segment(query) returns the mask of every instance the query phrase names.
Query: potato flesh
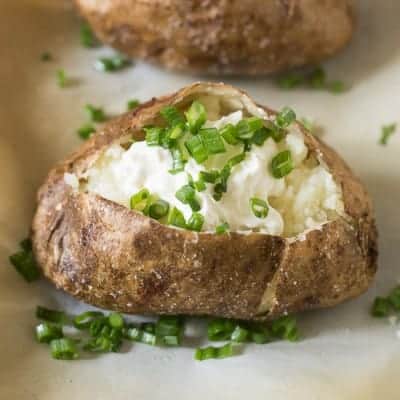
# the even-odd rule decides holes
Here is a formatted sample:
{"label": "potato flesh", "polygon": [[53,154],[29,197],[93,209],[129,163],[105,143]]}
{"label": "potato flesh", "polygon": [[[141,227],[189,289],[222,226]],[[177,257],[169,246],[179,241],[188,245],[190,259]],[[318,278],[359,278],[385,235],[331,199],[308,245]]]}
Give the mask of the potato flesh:
{"label": "potato flesh", "polygon": [[[324,223],[344,214],[344,209],[341,190],[335,183],[331,174],[316,160],[309,156],[302,133],[293,125],[284,140],[277,144],[270,138],[260,147],[254,146],[241,163],[234,167],[228,182],[228,190],[217,203],[213,198],[213,185],[208,185],[206,191],[197,193],[197,197],[202,207],[200,211],[205,217],[203,231],[215,232],[215,227],[224,222],[228,222],[231,231],[250,232],[254,231],[287,237],[294,236],[310,229],[316,229]],[[169,151],[160,147],[147,146],[145,142],[136,142],[127,150],[115,143],[103,153],[96,162],[85,174],[85,184],[81,186],[81,190],[89,191],[128,207],[130,196],[145,187],[153,194],[165,200],[183,212],[187,221],[193,213],[189,206],[181,203],[175,196],[176,191],[188,182],[187,173],[181,173],[173,175],[168,172],[172,164],[172,159]],[[217,98],[204,96],[199,99],[207,108],[208,116],[213,121],[207,121],[206,126],[220,128],[228,123],[236,124],[243,116],[243,110],[236,110],[227,114],[223,111],[224,106]],[[186,164],[185,171],[197,181],[200,170],[221,169],[228,159],[242,151],[241,146],[232,146],[225,144],[228,152],[210,157],[203,165],[198,164],[192,159]],[[282,179],[276,179],[270,174],[269,167],[272,157],[281,151],[289,149],[291,152],[295,167],[294,171]],[[264,199],[269,205],[269,212],[266,218],[257,218],[250,209],[249,200],[253,197]]]}

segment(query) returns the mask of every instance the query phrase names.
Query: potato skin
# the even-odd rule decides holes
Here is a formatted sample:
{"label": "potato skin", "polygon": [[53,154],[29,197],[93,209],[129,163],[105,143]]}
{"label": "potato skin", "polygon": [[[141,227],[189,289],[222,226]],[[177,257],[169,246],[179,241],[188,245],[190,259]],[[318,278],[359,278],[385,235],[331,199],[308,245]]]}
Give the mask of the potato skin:
{"label": "potato skin", "polygon": [[318,63],[336,53],[348,43],[354,30],[354,18],[351,0],[74,0],[82,16],[86,18],[99,38],[104,42],[131,56],[146,60],[175,70],[213,74],[233,74],[254,75],[267,74],[305,65]]}
{"label": "potato skin", "polygon": [[234,233],[220,235],[194,232],[168,227],[139,213],[90,193],[73,191],[63,180],[64,172],[82,173],[103,149],[120,137],[129,133],[140,140],[140,130],[164,105],[184,101],[195,93],[213,93],[235,95],[246,103],[255,106],[247,95],[227,85],[198,83],[183,89],[173,95],[153,100],[109,123],[76,153],[53,169],[38,194],[38,208],[31,227],[35,255],[45,275],[60,288],[76,297],[96,306],[130,313],[211,315],[248,320],[262,320],[301,310],[331,306],[358,295],[366,290],[376,272],[377,236],[370,199],[362,186],[339,156],[325,144],[303,131],[308,149],[324,162],[336,181],[342,188],[346,213],[350,219],[341,218],[294,238],[285,238],[257,233],[246,234]]}

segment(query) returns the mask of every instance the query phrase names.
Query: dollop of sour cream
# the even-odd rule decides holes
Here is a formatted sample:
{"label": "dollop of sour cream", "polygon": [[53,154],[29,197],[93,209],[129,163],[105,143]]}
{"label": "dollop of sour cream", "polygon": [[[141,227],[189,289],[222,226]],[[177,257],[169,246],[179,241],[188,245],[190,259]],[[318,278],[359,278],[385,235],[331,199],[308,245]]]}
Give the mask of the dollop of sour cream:
{"label": "dollop of sour cream", "polygon": [[[296,222],[296,233],[327,219],[327,213],[320,213],[320,207],[324,208],[324,201],[330,207],[334,209],[340,199],[340,193],[330,193],[329,201],[322,200],[316,203],[311,197],[316,195],[316,191],[311,189],[316,186],[318,195],[324,195],[326,186],[332,185],[331,175],[324,170],[328,176],[322,175],[320,169],[315,177],[301,165],[307,156],[308,152],[301,133],[295,130],[290,130],[285,139],[277,144],[271,139],[266,140],[262,146],[253,146],[250,152],[247,152],[244,160],[233,167],[228,182],[228,189],[219,202],[213,199],[213,185],[208,184],[205,191],[196,193],[201,207],[200,213],[204,216],[205,220],[202,230],[215,232],[215,227],[227,221],[231,231],[256,231],[280,236],[286,232],[292,233],[293,229],[285,228],[285,224]],[[242,147],[225,144],[227,152],[210,157],[204,164],[199,164],[191,157],[186,164],[184,172],[173,174],[169,173],[173,161],[169,150],[156,146],[148,146],[145,141],[134,142],[127,150],[117,144],[110,146],[86,173],[86,183],[83,189],[128,207],[131,196],[144,188],[180,210],[188,221],[193,212],[189,206],[179,201],[175,195],[180,188],[188,183],[188,173],[196,181],[199,177],[200,170],[221,169],[230,158],[242,152]],[[304,171],[296,185],[288,178],[275,179],[270,172],[270,164],[273,157],[283,149],[290,149],[294,165]],[[215,127],[219,129],[229,123],[236,124],[243,118],[242,111],[237,111],[214,121],[207,121],[205,127]],[[269,211],[266,218],[257,218],[251,210],[250,199],[254,197],[265,200],[269,205]],[[292,210],[295,205],[296,212],[300,207],[306,208],[311,215],[291,221],[284,219],[293,219]],[[275,200],[285,196],[289,194],[288,200],[281,202]],[[270,199],[274,199],[275,207],[270,204]],[[302,184],[311,185],[309,191]],[[301,193],[301,201],[297,197],[297,193]]]}

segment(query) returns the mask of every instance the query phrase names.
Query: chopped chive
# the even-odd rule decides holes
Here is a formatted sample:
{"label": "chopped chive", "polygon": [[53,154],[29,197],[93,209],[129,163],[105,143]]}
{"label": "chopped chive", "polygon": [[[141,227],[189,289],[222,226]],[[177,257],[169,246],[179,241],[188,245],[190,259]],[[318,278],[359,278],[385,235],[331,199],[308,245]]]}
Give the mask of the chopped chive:
{"label": "chopped chive", "polygon": [[250,334],[250,339],[253,343],[260,344],[271,342],[273,339],[271,332],[266,328],[264,327],[258,327],[260,328],[251,329]]}
{"label": "chopped chive", "polygon": [[181,339],[183,331],[183,326],[181,318],[174,316],[161,316],[155,325],[155,332],[157,344],[167,346],[177,346],[181,344]]}
{"label": "chopped chive", "polygon": [[113,338],[108,335],[100,335],[102,336],[95,337],[91,339],[84,345],[84,350],[92,352],[118,352],[122,344],[122,340],[120,336],[117,336]]}
{"label": "chopped chive", "polygon": [[160,145],[161,143],[161,139],[164,132],[163,128],[157,127],[147,127],[143,128],[145,132],[145,138],[147,145],[152,146]]}
{"label": "chopped chive", "polygon": [[250,331],[244,327],[239,325],[237,325],[234,329],[231,334],[231,338],[230,338],[233,342],[242,343],[248,341],[250,335]]}
{"label": "chopped chive", "polygon": [[241,162],[245,159],[246,155],[245,153],[241,153],[231,158],[227,161],[227,165],[229,168],[229,169],[233,168],[233,167]]}
{"label": "chopped chive", "polygon": [[98,42],[93,33],[89,25],[85,23],[81,25],[80,32],[80,39],[81,45],[87,48],[92,48],[97,46]]}
{"label": "chopped chive", "polygon": [[195,211],[189,219],[187,225],[187,229],[200,232],[203,226],[204,222],[204,216],[201,214],[196,212]]}
{"label": "chopped chive", "polygon": [[154,219],[158,220],[162,218],[168,214],[169,210],[169,203],[163,200],[159,199],[150,205],[149,210],[149,216]]}
{"label": "chopped chive", "polygon": [[222,234],[229,232],[229,224],[226,222],[224,222],[216,227],[216,233],[217,235]]}
{"label": "chopped chive", "polygon": [[85,106],[85,110],[91,122],[104,122],[107,118],[102,107],[96,107],[90,104],[86,104]]}
{"label": "chopped chive", "polygon": [[147,189],[143,189],[131,196],[130,201],[130,208],[133,210],[143,211],[146,209],[151,198],[150,193]]}
{"label": "chopped chive", "polygon": [[207,331],[208,339],[212,341],[216,341],[229,340],[235,328],[235,324],[232,320],[221,318],[216,319],[212,319],[208,324]]}
{"label": "chopped chive", "polygon": [[182,125],[186,122],[185,121],[183,116],[177,108],[173,106],[166,106],[160,110],[160,113],[167,122],[171,127],[174,127],[178,125]]}
{"label": "chopped chive", "polygon": [[64,69],[60,69],[56,71],[56,73],[57,83],[60,88],[64,88],[67,86],[68,82],[67,76],[65,71]]}
{"label": "chopped chive", "polygon": [[271,331],[274,336],[281,339],[285,339],[291,341],[298,341],[300,337],[297,326],[297,323],[295,318],[291,316],[284,316],[273,321],[271,327]]}
{"label": "chopped chive", "polygon": [[286,89],[293,89],[298,87],[304,84],[305,80],[304,77],[301,76],[297,74],[291,73],[288,74],[280,77],[277,81],[278,84],[281,88]]}
{"label": "chopped chive", "polygon": [[140,105],[140,101],[136,99],[132,99],[127,102],[127,110],[132,110],[136,108]]}
{"label": "chopped chive", "polygon": [[206,186],[205,182],[201,179],[200,179],[197,181],[193,182],[193,185],[196,190],[196,191],[201,192],[206,190]]}
{"label": "chopped chive", "polygon": [[285,107],[277,114],[276,119],[276,124],[281,128],[286,128],[290,126],[296,119],[296,115],[294,111],[290,108],[289,107]]}
{"label": "chopped chive", "polygon": [[40,57],[41,61],[46,62],[50,61],[52,60],[52,56],[51,53],[46,51],[47,52],[43,52]]}
{"label": "chopped chive", "polygon": [[175,140],[176,140],[182,137],[184,134],[185,133],[183,128],[182,125],[177,125],[171,128],[170,127],[168,134],[170,139]]}
{"label": "chopped chive", "polygon": [[271,130],[266,128],[267,127],[262,127],[262,128],[256,131],[253,136],[251,140],[251,142],[258,146],[262,146],[264,144],[265,140],[269,138],[272,134]]}
{"label": "chopped chive", "polygon": [[199,132],[202,142],[208,154],[215,154],[222,153],[226,152],[225,146],[223,141],[217,129],[213,128],[206,129],[201,129]]}
{"label": "chopped chive", "polygon": [[36,311],[36,317],[43,320],[56,323],[62,324],[66,322],[67,318],[64,312],[62,311],[54,310],[46,308],[41,306],[37,306]]}
{"label": "chopped chive", "polygon": [[122,315],[118,313],[114,312],[108,316],[108,320],[109,324],[112,328],[121,329],[122,329],[124,325],[124,321]]}
{"label": "chopped chive", "polygon": [[167,224],[181,228],[186,228],[186,222],[183,213],[175,207],[171,207],[169,212],[167,222]]}
{"label": "chopped chive", "polygon": [[263,121],[261,118],[255,117],[249,117],[251,118],[242,119],[236,126],[236,137],[243,140],[252,138],[255,132],[263,127]]}
{"label": "chopped chive", "polygon": [[271,162],[271,171],[273,176],[277,179],[279,179],[289,174],[293,169],[294,168],[292,160],[290,151],[286,150],[279,153],[275,156],[273,158]]}
{"label": "chopped chive", "polygon": [[269,208],[267,202],[259,198],[254,197],[250,199],[250,206],[253,213],[257,218],[266,218],[268,214],[269,210]]}
{"label": "chopped chive", "polygon": [[35,330],[36,334],[36,339],[41,343],[48,343],[50,342],[54,339],[58,339],[63,337],[62,327],[60,325],[48,323],[44,322],[36,326]]}
{"label": "chopped chive", "polygon": [[327,85],[328,90],[332,93],[334,94],[338,94],[342,93],[346,91],[346,88],[343,82],[342,81],[334,80],[336,81],[329,82]]}
{"label": "chopped chive", "polygon": [[206,121],[207,117],[206,111],[204,105],[197,101],[194,101],[191,105],[190,107],[185,114],[188,124],[190,131],[194,134],[196,134]]}
{"label": "chopped chive", "polygon": [[195,199],[196,193],[196,192],[193,187],[188,184],[183,186],[177,191],[175,195],[178,200],[185,204],[189,204],[191,200]]}
{"label": "chopped chive", "polygon": [[75,343],[72,339],[66,338],[61,338],[59,339],[55,339],[50,342],[50,346],[52,357],[56,359],[63,360],[70,360],[77,359],[79,356]]}
{"label": "chopped chive", "polygon": [[94,126],[92,124],[88,123],[84,125],[77,130],[77,133],[81,139],[85,140],[89,139],[96,130]]}
{"label": "chopped chive", "polygon": [[326,78],[326,74],[323,68],[319,66],[312,71],[308,79],[310,86],[315,89],[321,89],[325,87]]}
{"label": "chopped chive", "polygon": [[200,348],[196,349],[194,358],[199,361],[201,361],[209,359],[220,359],[230,357],[234,355],[233,351],[233,347],[231,343],[227,343],[227,344],[221,347],[216,347],[208,346],[210,347]]}
{"label": "chopped chive", "polygon": [[371,311],[371,314],[375,317],[385,317],[389,314],[390,308],[390,301],[386,298],[380,297],[376,297],[373,304]]}
{"label": "chopped chive", "polygon": [[74,317],[73,321],[73,325],[78,329],[85,329],[89,328],[93,321],[102,317],[104,317],[104,313],[97,311],[88,311]]}
{"label": "chopped chive", "polygon": [[104,57],[100,58],[95,62],[94,67],[97,70],[103,72],[114,72],[122,69],[130,65],[131,65],[131,61],[122,56],[118,55],[116,55],[112,57]]}
{"label": "chopped chive", "polygon": [[175,174],[183,171],[185,166],[185,164],[187,161],[184,157],[182,150],[178,147],[175,147],[170,150],[171,152],[172,157],[173,161],[172,169],[168,171],[172,174]]}
{"label": "chopped chive", "polygon": [[108,325],[108,321],[107,317],[99,317],[92,319],[89,326],[89,332],[90,336],[95,337],[99,336],[101,332],[106,325]]}
{"label": "chopped chive", "polygon": [[220,175],[218,170],[212,170],[210,171],[200,171],[199,175],[201,180],[202,179],[204,182],[211,183],[215,183],[219,176]]}
{"label": "chopped chive", "polygon": [[208,153],[206,148],[200,136],[201,135],[196,135],[185,141],[185,145],[187,149],[191,155],[195,160],[197,163],[201,163],[208,159]]}
{"label": "chopped chive", "polygon": [[379,144],[383,145],[387,145],[390,137],[395,133],[397,127],[397,123],[393,123],[389,125],[384,125],[381,129],[381,136],[379,142]]}
{"label": "chopped chive", "polygon": [[27,246],[25,249],[14,254],[9,257],[10,262],[21,276],[28,282],[32,282],[40,278],[40,272],[37,264],[34,258],[34,256],[31,250],[26,250]]}
{"label": "chopped chive", "polygon": [[214,193],[213,197],[217,202],[221,199],[223,192],[224,194],[227,190],[227,182],[231,173],[231,168],[229,164],[229,163],[224,166],[220,172],[215,184],[214,189]]}
{"label": "chopped chive", "polygon": [[234,145],[238,144],[238,140],[236,137],[236,128],[231,124],[227,124],[220,130],[220,134],[228,144],[233,145]]}

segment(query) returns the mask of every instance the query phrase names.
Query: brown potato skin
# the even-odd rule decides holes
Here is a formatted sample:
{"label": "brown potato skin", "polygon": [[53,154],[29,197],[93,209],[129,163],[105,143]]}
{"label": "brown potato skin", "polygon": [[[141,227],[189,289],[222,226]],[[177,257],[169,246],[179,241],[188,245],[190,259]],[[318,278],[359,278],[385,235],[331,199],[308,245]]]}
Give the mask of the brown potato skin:
{"label": "brown potato skin", "polygon": [[246,95],[227,85],[198,83],[185,88],[173,95],[153,100],[110,122],[75,153],[52,170],[38,193],[38,207],[32,226],[33,251],[46,276],[60,288],[86,302],[104,308],[130,313],[210,315],[248,320],[270,319],[284,314],[308,309],[331,306],[358,295],[367,289],[376,271],[377,237],[371,202],[363,187],[344,162],[334,151],[302,129],[310,151],[324,162],[342,189],[348,220],[341,218],[323,225],[321,229],[309,231],[304,237],[286,238],[257,233],[246,234],[234,233],[220,235],[194,232],[168,227],[139,213],[90,193],[75,192],[64,182],[63,174],[67,172],[82,173],[103,149],[120,137],[129,133],[140,140],[140,128],[151,120],[163,106],[185,100],[195,92],[214,92],[235,94],[250,101]]}
{"label": "brown potato skin", "polygon": [[104,42],[132,57],[143,59],[176,70],[209,74],[225,74],[262,75],[311,64],[315,64],[335,54],[348,43],[354,30],[354,20],[352,0],[74,0],[81,14],[87,19],[97,36]]}

